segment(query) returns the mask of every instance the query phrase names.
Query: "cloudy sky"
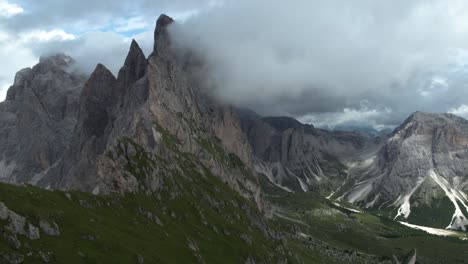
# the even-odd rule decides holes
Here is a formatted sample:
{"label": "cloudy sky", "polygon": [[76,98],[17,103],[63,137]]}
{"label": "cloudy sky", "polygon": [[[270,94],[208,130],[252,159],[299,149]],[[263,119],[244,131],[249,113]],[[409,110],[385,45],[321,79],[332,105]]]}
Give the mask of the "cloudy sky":
{"label": "cloudy sky", "polygon": [[0,0],[0,98],[4,98],[7,87],[11,84],[15,72],[21,68],[34,65],[42,54],[64,52],[74,57],[83,70],[90,72],[99,61],[115,72],[121,66],[132,38],[138,41],[148,55],[153,43],[154,22],[160,13],[167,13],[180,23],[172,29],[173,38],[180,44],[196,50],[205,57],[218,97],[239,105],[248,106],[265,115],[289,115],[319,126],[354,125],[367,125],[379,128],[395,126],[414,111],[451,112],[468,118],[468,2],[461,0],[396,0],[392,1],[372,0],[340,1],[297,0],[293,1],[258,0],[89,0]]}

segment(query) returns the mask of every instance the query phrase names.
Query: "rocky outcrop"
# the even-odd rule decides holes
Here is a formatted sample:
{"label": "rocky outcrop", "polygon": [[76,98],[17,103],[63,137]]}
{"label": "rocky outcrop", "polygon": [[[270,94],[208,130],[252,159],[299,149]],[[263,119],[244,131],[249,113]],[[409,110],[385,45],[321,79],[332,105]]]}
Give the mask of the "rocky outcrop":
{"label": "rocky outcrop", "polygon": [[8,208],[5,204],[0,202],[0,220],[9,221],[5,228],[16,238],[16,235],[21,235],[25,236],[31,240],[35,240],[40,238],[39,228],[38,228],[27,220],[26,218],[14,212]]}
{"label": "rocky outcrop", "polygon": [[47,235],[52,236],[60,236],[60,231],[59,227],[55,222],[49,223],[48,221],[44,220],[40,220],[39,225],[40,229]]}
{"label": "rocky outcrop", "polygon": [[127,87],[131,85],[140,79],[145,75],[147,66],[147,61],[145,56],[143,52],[136,41],[132,40],[129,53],[128,54],[124,64],[122,68],[120,69],[117,80],[118,80],[122,87]]}

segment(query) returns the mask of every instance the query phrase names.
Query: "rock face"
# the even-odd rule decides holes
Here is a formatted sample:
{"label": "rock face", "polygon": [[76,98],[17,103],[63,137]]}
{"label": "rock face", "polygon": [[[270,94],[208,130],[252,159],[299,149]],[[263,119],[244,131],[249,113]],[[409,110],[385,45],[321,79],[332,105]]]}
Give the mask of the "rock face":
{"label": "rock face", "polygon": [[63,155],[69,141],[77,119],[79,104],[79,95],[85,81],[85,77],[72,71],[70,66],[74,63],[70,57],[63,55],[54,56],[41,58],[40,62],[32,68],[24,69],[17,73],[14,84],[9,88],[6,100],[0,104],[0,151],[1,155],[0,168],[0,180],[4,182],[37,184],[43,177],[49,169],[55,167]]}
{"label": "rock face", "polygon": [[257,172],[267,177],[272,184],[290,192],[315,190],[327,195],[338,188],[346,180],[347,174],[345,165],[355,156],[362,152],[367,152],[377,148],[382,140],[378,138],[372,138],[363,134],[348,132],[333,132],[317,129],[310,125],[302,124],[293,118],[285,117],[261,117],[250,111],[244,110],[239,110],[242,117],[242,128],[247,135],[255,156],[255,168]]}
{"label": "rock face", "polygon": [[351,188],[341,197],[349,202],[361,204],[369,208],[391,209],[391,215],[395,218],[434,226],[465,230],[468,221],[466,217],[468,212],[468,202],[466,194],[468,183],[468,164],[466,160],[468,156],[468,121],[460,117],[450,114],[435,114],[416,112],[407,119],[401,126],[397,128],[379,152],[367,161],[355,167],[350,173],[353,183]]}
{"label": "rock face", "polygon": [[343,200],[371,210],[383,210],[392,218],[422,225],[465,230],[468,223],[468,201],[466,193],[468,188],[468,121],[452,114],[433,114],[417,112],[412,115],[387,138],[383,137],[369,137],[362,133],[344,132],[331,132],[317,129],[310,125],[305,125],[291,118],[283,117],[261,117],[250,111],[240,110],[242,120],[242,127],[248,138],[254,152],[254,166],[257,172],[266,177],[274,188],[278,187],[289,192],[314,190],[333,199]]}
{"label": "rock face", "polygon": [[[211,98],[209,82],[203,81],[203,60],[191,52],[174,46],[171,40],[170,31],[175,22],[163,14],[156,22],[154,50],[147,59],[136,42],[132,42],[126,59],[116,78],[104,65],[99,64],[88,79],[72,70],[73,60],[63,54],[44,58],[33,68],[21,70],[16,76],[14,85],[9,89],[6,100],[0,104],[0,181],[15,183],[26,183],[53,189],[86,191],[95,193],[128,192],[156,193],[165,186],[177,186],[174,175],[188,178],[214,174],[244,197],[254,200],[260,209],[267,213],[270,208],[264,203],[260,186],[269,190],[296,192],[316,191],[333,199],[337,198],[374,210],[384,210],[396,219],[433,226],[465,230],[468,220],[467,177],[468,165],[468,121],[450,114],[430,114],[417,112],[408,118],[389,138],[353,132],[333,132],[322,130],[287,117],[262,117],[250,111],[237,109]],[[181,191],[173,187],[170,195],[179,196]],[[32,228],[30,235],[35,236],[37,228]],[[44,227],[51,233],[54,226]]]}
{"label": "rock face", "polygon": [[[241,125],[236,111],[228,105],[219,103],[209,95],[210,88],[197,78],[201,62],[187,51],[182,51],[172,46],[169,31],[174,21],[163,14],[156,23],[154,51],[147,59],[136,42],[132,41],[129,53],[116,79],[105,66],[99,64],[86,82],[71,75],[62,69],[67,64],[53,65],[55,71],[59,72],[55,86],[48,83],[46,87],[52,87],[54,96],[63,93],[72,98],[64,100],[65,104],[59,105],[63,112],[58,121],[61,125],[67,121],[66,126],[49,128],[62,137],[55,136],[45,141],[35,137],[28,141],[53,146],[53,152],[44,146],[36,148],[54,155],[40,163],[40,177],[28,178],[28,182],[47,188],[65,190],[73,189],[96,193],[125,192],[141,192],[153,193],[161,189],[165,180],[174,181],[167,175],[180,174],[186,177],[193,177],[184,166],[192,162],[199,165],[190,169],[194,175],[210,173],[218,176],[226,183],[245,197],[254,199],[261,209],[263,205],[256,178],[252,171],[252,152],[248,141],[241,129]],[[29,87],[29,79],[38,74],[36,68],[44,67],[42,62],[33,69],[18,73],[17,82],[10,90],[9,99],[2,107],[8,110],[22,104],[13,104],[23,86]],[[4,162],[3,170],[7,171],[16,166],[25,170],[25,175],[31,175],[30,167],[19,166],[15,158]],[[3,119],[12,118],[11,123],[1,122],[15,130],[20,130],[10,110]],[[29,108],[41,110],[45,107],[44,114],[55,113],[39,103]],[[37,127],[50,127],[48,120],[36,119]],[[64,88],[76,83],[69,80],[77,81],[73,91]],[[18,183],[18,178],[11,175],[11,181]],[[5,139],[7,143],[9,134],[4,128]],[[171,164],[165,164],[164,160],[172,160]],[[175,189],[172,195],[179,195]],[[51,102],[50,107],[58,107]],[[48,135],[56,135],[47,130]],[[7,152],[6,157],[12,157]],[[26,129],[21,132],[34,130]]]}

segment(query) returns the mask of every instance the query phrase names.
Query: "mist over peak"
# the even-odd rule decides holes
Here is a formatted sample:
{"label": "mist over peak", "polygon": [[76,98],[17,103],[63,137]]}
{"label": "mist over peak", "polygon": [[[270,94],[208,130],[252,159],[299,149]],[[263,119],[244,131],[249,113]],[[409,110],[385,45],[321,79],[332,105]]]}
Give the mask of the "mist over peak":
{"label": "mist over peak", "polygon": [[[445,112],[454,107],[459,107],[463,102],[459,95],[465,93],[460,87],[460,74],[466,70],[460,63],[467,38],[459,30],[463,27],[458,16],[465,13],[465,5],[459,1],[451,6],[441,1],[417,1],[409,3],[404,1],[371,3],[364,1],[345,3],[338,1],[297,1],[292,2],[248,1],[227,1],[221,5],[192,18],[171,29],[173,37],[179,45],[194,49],[206,59],[211,80],[215,83],[217,95],[221,98],[242,106],[250,107],[266,115],[290,115],[305,121],[320,119],[325,116],[338,123],[342,118],[346,121],[381,127],[398,125],[407,115],[417,110]],[[348,120],[350,111],[354,113],[355,119]],[[442,103],[437,103],[441,96],[445,98]],[[364,100],[367,104],[364,110],[361,105]]]}

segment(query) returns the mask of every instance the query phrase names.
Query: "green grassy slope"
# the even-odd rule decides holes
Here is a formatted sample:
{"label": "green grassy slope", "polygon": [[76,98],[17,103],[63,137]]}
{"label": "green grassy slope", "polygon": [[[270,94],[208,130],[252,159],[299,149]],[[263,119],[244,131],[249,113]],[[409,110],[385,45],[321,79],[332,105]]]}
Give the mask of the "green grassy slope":
{"label": "green grassy slope", "polygon": [[[59,225],[60,235],[52,237],[41,230],[39,239],[32,240],[26,235],[12,232],[11,219],[0,220],[0,262],[13,263],[43,263],[47,260],[51,263],[272,263],[374,263],[382,261],[390,263],[393,254],[400,258],[413,249],[418,249],[419,263],[461,263],[468,258],[467,243],[458,239],[437,237],[403,226],[396,222],[367,213],[355,214],[334,205],[316,193],[288,193],[260,179],[275,212],[271,219],[266,219],[252,200],[243,197],[214,175],[192,154],[178,150],[178,142],[169,134],[162,134],[165,144],[173,154],[166,158],[150,153],[129,138],[124,138],[105,155],[114,162],[122,165],[122,170],[138,179],[141,186],[141,192],[124,194],[99,195],[77,192],[50,191],[28,186],[16,186],[0,184],[0,201],[12,211],[26,218],[27,223],[39,227],[42,220]],[[223,151],[215,140],[206,139],[199,142],[218,163],[238,171],[240,180],[254,177],[238,158]],[[160,188],[155,192],[145,192],[147,181],[154,172],[159,172]]]}
{"label": "green grassy slope", "polygon": [[[26,217],[27,221],[37,227],[41,220],[58,224],[61,234],[56,237],[47,235],[41,232],[41,239],[31,240],[26,236],[12,233],[9,229],[9,219],[0,223],[0,254],[5,260],[11,257],[21,255],[26,263],[42,263],[45,254],[54,263],[138,263],[138,261],[146,263],[242,263],[249,259],[267,263],[275,263],[288,258],[283,241],[273,237],[274,233],[264,219],[253,202],[241,196],[216,177],[191,154],[178,152],[171,161],[148,152],[130,139],[124,137],[112,150],[106,153],[107,157],[123,164],[123,169],[143,183],[153,170],[159,170],[165,172],[160,175],[162,184],[158,192],[148,194],[143,191],[134,194],[97,196],[88,193],[49,191],[33,187],[22,187],[0,184],[0,199],[9,209],[22,216]],[[230,166],[240,166],[238,159],[227,157],[226,164]],[[19,250],[11,240],[12,236],[22,244]],[[176,148],[176,142],[169,147]]]}
{"label": "green grassy slope", "polygon": [[[309,239],[325,242],[331,247],[347,252],[358,252],[378,256],[378,259],[383,261],[392,259],[394,255],[401,259],[411,250],[417,249],[419,263],[465,263],[468,258],[468,242],[463,241],[458,238],[434,236],[424,232],[406,227],[393,220],[364,212],[360,213],[354,213],[334,205],[327,200],[312,193],[299,193],[278,197],[270,197],[270,200],[279,207],[281,216],[276,220],[283,229],[295,229],[297,233],[302,233],[304,244]],[[287,220],[285,216],[292,220]]]}
{"label": "green grassy slope", "polygon": [[[62,192],[53,192],[31,187],[19,187],[0,184],[0,200],[11,210],[25,217],[37,227],[40,220],[58,223],[61,233],[58,237],[48,236],[42,232],[39,240],[30,240],[26,236],[16,235],[23,245],[20,250],[15,250],[5,237],[0,238],[0,253],[17,252],[26,256],[26,263],[41,263],[39,252],[53,252],[52,262],[61,263],[137,263],[138,258],[144,259],[146,263],[195,263],[204,261],[208,263],[240,263],[249,257],[270,262],[285,257],[274,250],[281,246],[281,242],[271,239],[270,235],[262,230],[262,222],[254,223],[258,218],[256,209],[249,202],[235,194],[214,177],[195,179],[190,185],[192,195],[179,197],[172,199],[169,193],[162,193],[155,197],[142,194],[135,194],[104,196],[95,196],[84,193],[72,192],[66,195]],[[215,199],[215,203],[210,200]]]}

